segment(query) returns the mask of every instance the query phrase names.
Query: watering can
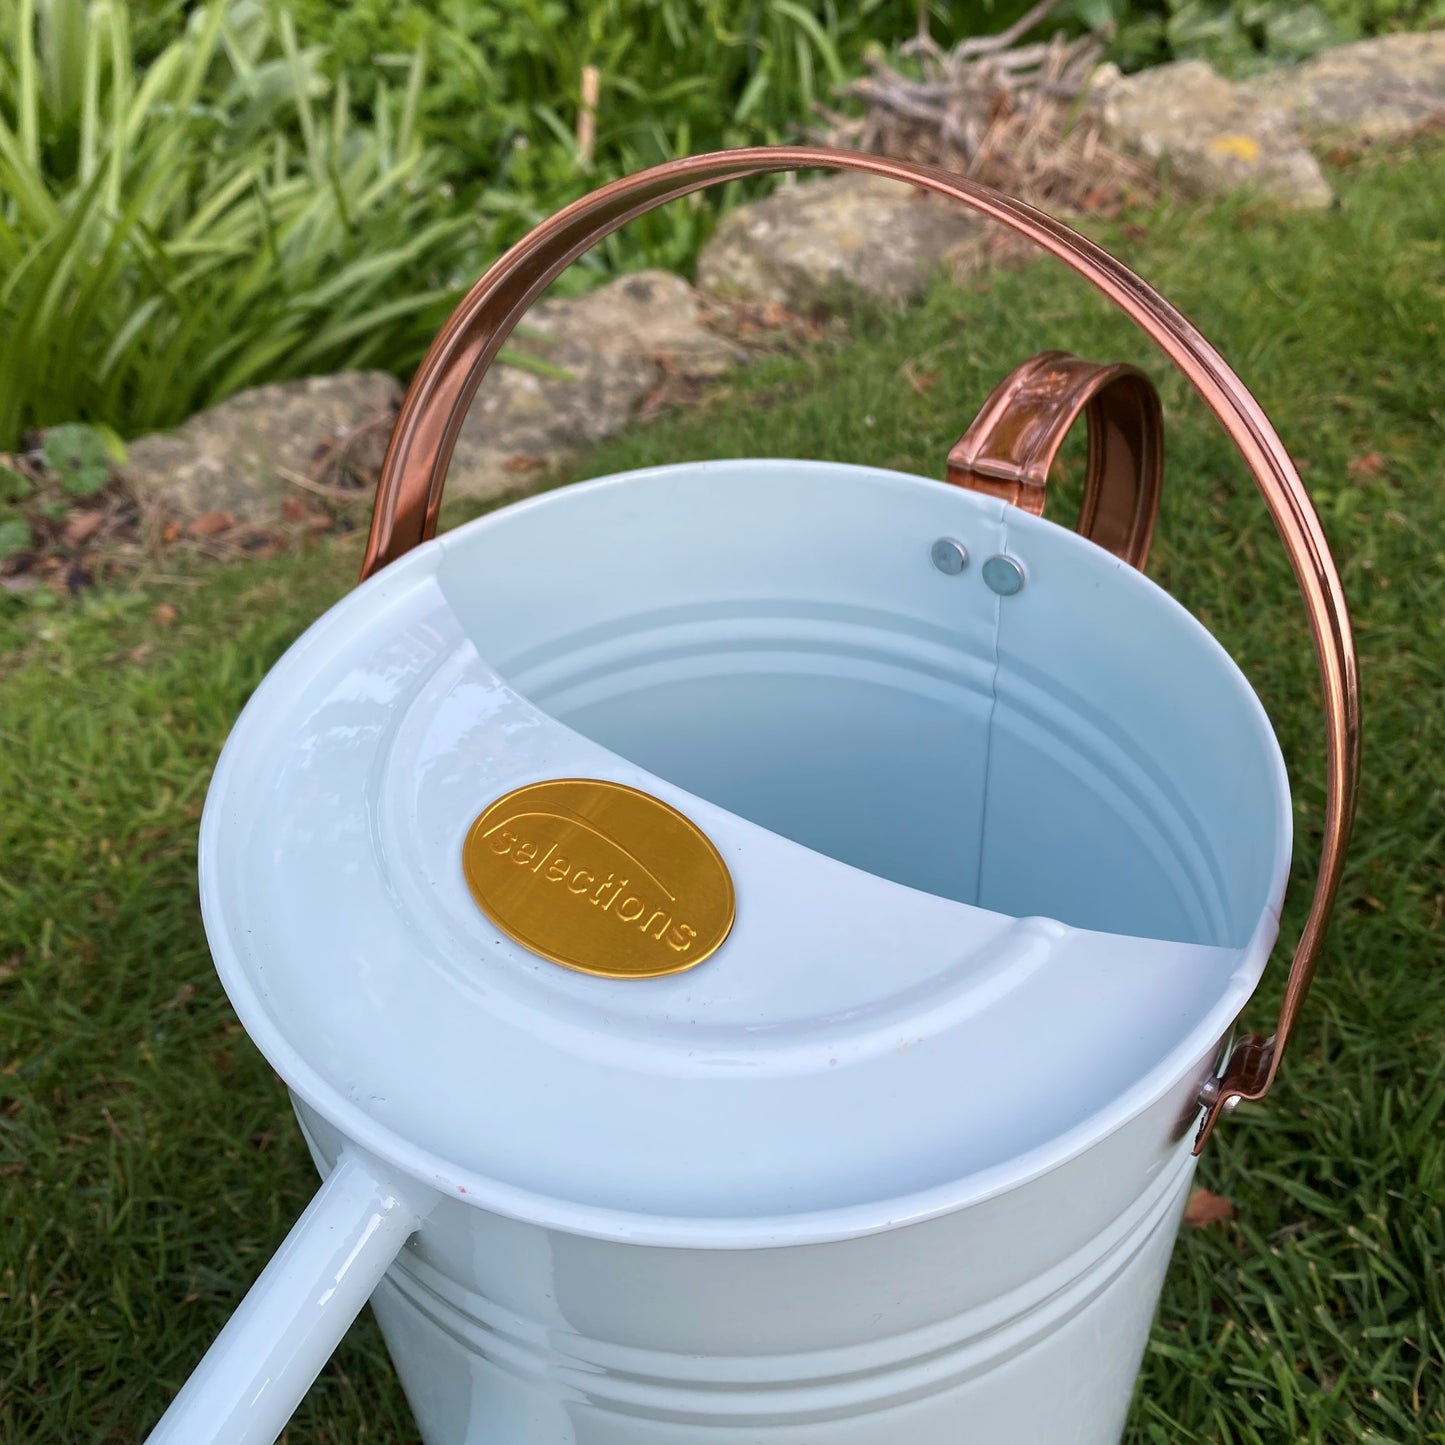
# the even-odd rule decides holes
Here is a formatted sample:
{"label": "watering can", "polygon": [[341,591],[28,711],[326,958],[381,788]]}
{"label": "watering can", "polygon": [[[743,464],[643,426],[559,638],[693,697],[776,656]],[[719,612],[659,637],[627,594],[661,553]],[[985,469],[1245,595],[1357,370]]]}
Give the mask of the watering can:
{"label": "watering can", "polygon": [[[1257,403],[1191,323],[1116,260],[1044,214],[954,175],[876,157],[794,147],[727,152],[670,163],[606,186],[541,224],[483,276],[435,341],[406,396],[382,472],[362,585],[324,615],[277,664],[246,706],[218,762],[200,832],[204,921],[222,983],[249,1034],[285,1081],[324,1184],[150,1437],[167,1445],[271,1441],[369,1298],[427,1445],[1116,1445],[1199,1150],[1223,1111],[1268,1090],[1311,977],[1342,867],[1358,774],[1355,658],[1339,579],[1298,474]],[[1206,629],[1143,575],[1162,476],[1161,407],[1143,372],[1044,352],[1004,379],[947,459],[947,482],[843,463],[764,460],[684,463],[598,479],[519,502],[436,538],[441,487],[468,402],[521,314],[570,261],[639,212],[720,181],[813,166],[874,172],[956,200],[1028,237],[1095,285],[1181,368],[1241,453],[1274,517],[1308,608],[1321,670],[1330,774],[1321,872],[1273,1035],[1232,1037],[1275,942],[1291,852],[1291,802],[1278,744],[1251,686]],[[1051,459],[1081,413],[1088,427],[1088,480],[1077,533],[1041,517]]]}

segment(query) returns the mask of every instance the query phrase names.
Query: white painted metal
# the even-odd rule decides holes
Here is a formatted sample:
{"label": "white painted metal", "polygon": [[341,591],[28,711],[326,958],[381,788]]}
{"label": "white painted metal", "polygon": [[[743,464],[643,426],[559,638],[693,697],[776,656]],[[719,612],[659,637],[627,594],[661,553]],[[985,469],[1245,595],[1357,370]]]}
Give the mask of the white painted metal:
{"label": "white painted metal", "polygon": [[[201,831],[202,904],[220,975],[246,1027],[290,1086],[322,1170],[361,1148],[385,1176],[427,1186],[430,1212],[374,1300],[428,1445],[650,1445],[655,1442],[1108,1444],[1117,1439],[1187,1178],[1194,1098],[1273,944],[1290,847],[1288,792],[1276,743],[1250,687],[1206,631],[1149,581],[1073,534],[976,494],[874,469],[820,463],[738,462],[663,468],[566,489],[496,513],[411,553],[341,602],[284,657],[247,707],[218,766]],[[495,931],[467,896],[458,850],[470,819],[511,787],[556,775],[604,777],[653,791],[699,823],[729,862],[739,898],[734,933],[708,964],[669,979],[601,980],[548,965]],[[938,536],[1024,564],[1023,591],[1001,598],[973,567],[945,576],[929,560]]]}
{"label": "white painted metal", "polygon": [[334,1159],[325,1182],[148,1439],[155,1445],[191,1445],[200,1440],[222,1445],[266,1445],[275,1439],[405,1241],[416,1229],[431,1200],[413,1181],[397,1181],[349,1151]]}

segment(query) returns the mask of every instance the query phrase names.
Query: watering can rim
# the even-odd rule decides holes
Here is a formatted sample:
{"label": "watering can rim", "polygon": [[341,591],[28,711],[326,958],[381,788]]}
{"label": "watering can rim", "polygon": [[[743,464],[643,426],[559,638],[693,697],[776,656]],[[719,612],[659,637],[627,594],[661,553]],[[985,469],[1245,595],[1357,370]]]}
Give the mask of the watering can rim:
{"label": "watering can rim", "polygon": [[[1146,576],[1120,564],[1120,570],[1180,618],[1241,692],[1268,747],[1280,815],[1270,895],[1276,902],[1262,913],[1227,989],[1161,1062],[1072,1128],[1002,1163],[914,1193],[813,1211],[773,1215],[676,1215],[619,1209],[537,1192],[455,1165],[369,1114],[321,1076],[276,1024],[254,977],[231,946],[221,882],[211,864],[232,768],[275,689],[287,687],[318,653],[355,634],[360,618],[384,618],[395,590],[407,591],[435,570],[444,554],[528,511],[563,505],[581,495],[619,489],[641,482],[704,472],[711,481],[773,461],[811,473],[848,474],[858,481],[939,496],[939,483],[914,475],[842,461],[751,458],[673,463],[597,478],[529,498],[475,519],[404,557],[338,601],[310,626],[266,675],[235,724],[212,779],[200,830],[202,907],[218,974],[249,1035],[295,1092],[360,1147],[426,1186],[491,1212],[577,1234],[642,1244],[708,1248],[745,1248],[828,1241],[860,1236],[953,1212],[1010,1191],[1069,1162],[1154,1104],[1201,1058],[1201,1076],[1189,1086],[1190,1097],[1213,1061],[1216,1047],[1255,988],[1278,928],[1277,908],[1291,856],[1289,793],[1283,761],[1267,715],[1247,678],[1217,639],[1172,596]],[[1053,522],[1019,516],[1019,525],[1047,527],[1083,544]],[[1181,1139],[1198,1112],[1191,1109],[1182,1125]]]}

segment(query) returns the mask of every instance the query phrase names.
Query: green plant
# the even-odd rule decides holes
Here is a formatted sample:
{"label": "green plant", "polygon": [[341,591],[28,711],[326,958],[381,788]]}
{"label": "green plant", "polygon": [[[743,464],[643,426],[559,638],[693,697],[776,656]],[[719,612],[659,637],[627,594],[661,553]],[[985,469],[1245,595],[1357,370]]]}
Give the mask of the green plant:
{"label": "green plant", "polygon": [[42,452],[46,464],[59,480],[63,490],[74,496],[89,496],[104,488],[110,480],[109,458],[104,438],[95,428],[76,423],[67,423],[52,429],[45,436]]}
{"label": "green plant", "polygon": [[7,592],[34,600],[41,598],[43,581],[62,582],[74,590],[93,585],[94,576],[81,565],[83,551],[110,524],[123,526],[126,513],[115,468],[125,463],[125,447],[110,429],[76,422],[49,429],[38,447],[0,459],[0,577]]}
{"label": "green plant", "polygon": [[[496,251],[560,206],[607,179],[675,156],[726,147],[796,139],[842,80],[856,72],[869,45],[894,45],[914,33],[918,23],[918,0],[514,0],[444,0],[431,4],[363,0],[340,11],[327,0],[294,0],[300,33],[328,45],[330,73],[351,75],[364,102],[375,77],[391,73],[411,46],[424,43],[434,59],[434,81],[422,95],[418,123],[424,137],[437,147],[459,197],[476,206],[490,223],[489,248]],[[646,216],[587,262],[595,273],[639,263],[688,268],[723,208],[741,192],[736,189]],[[930,24],[939,40],[1004,23],[1026,7],[1029,0],[932,0]],[[585,153],[577,139],[584,69],[595,66],[601,80],[594,143]]]}
{"label": "green plant", "polygon": [[30,495],[32,488],[30,481],[19,472],[9,466],[0,464],[0,502],[21,500]]}
{"label": "green plant", "polygon": [[1445,19],[1445,0],[1142,0],[1074,0],[1073,13],[1090,25],[1112,24],[1115,33],[1110,52],[1126,70],[1174,59],[1203,58],[1230,75],[1245,73],[1279,63],[1307,58],[1330,46],[1393,29],[1424,28]]}
{"label": "green plant", "polygon": [[30,526],[23,518],[0,518],[0,561],[7,560],[31,546],[33,538]]}
{"label": "green plant", "polygon": [[22,428],[83,417],[130,433],[168,424],[246,384],[348,365],[406,365],[415,359],[465,274],[470,227],[439,195],[439,166],[417,138],[415,120],[425,72],[422,51],[410,56],[399,87],[378,85],[369,122],[357,120],[344,79],[328,88],[315,47],[302,47],[285,12],[270,14],[253,0],[211,0],[191,12],[182,31],[142,70],[133,64],[130,8],[119,0],[0,0],[0,358],[0,447],[13,446]]}

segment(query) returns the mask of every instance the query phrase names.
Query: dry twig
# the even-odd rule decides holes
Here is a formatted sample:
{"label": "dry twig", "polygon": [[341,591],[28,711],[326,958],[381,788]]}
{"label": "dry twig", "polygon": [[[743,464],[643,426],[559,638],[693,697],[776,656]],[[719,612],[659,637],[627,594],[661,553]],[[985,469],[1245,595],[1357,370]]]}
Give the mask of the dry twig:
{"label": "dry twig", "polygon": [[925,9],[920,9],[920,32],[901,51],[918,59],[920,76],[908,76],[879,54],[867,59],[868,75],[843,88],[841,95],[866,107],[861,117],[818,106],[827,129],[812,134],[826,143],[944,167],[1056,210],[1111,213],[1154,192],[1152,172],[1103,142],[1095,110],[1082,103],[1104,47],[1095,34],[1067,40],[1060,32],[1043,41],[1025,39],[1051,14],[1058,0],[1042,0],[999,35],[969,38],[945,52],[928,35]]}

